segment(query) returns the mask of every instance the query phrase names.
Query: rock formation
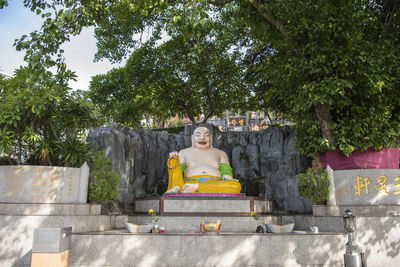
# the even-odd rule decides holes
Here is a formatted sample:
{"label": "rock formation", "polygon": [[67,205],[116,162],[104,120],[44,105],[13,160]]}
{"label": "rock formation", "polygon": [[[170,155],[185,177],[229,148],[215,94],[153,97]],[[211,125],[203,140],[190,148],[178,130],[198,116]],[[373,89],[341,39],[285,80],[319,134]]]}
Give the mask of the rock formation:
{"label": "rock formation", "polygon": [[[220,132],[216,127],[208,126],[212,129],[214,147],[224,150],[229,156],[231,165],[234,170],[234,177],[240,180],[243,189],[247,196],[255,196],[266,197],[274,200],[275,208],[279,210],[298,213],[306,213],[311,212],[311,203],[299,196],[296,175],[307,167],[307,159],[294,149],[295,139],[294,131],[289,126],[273,127],[257,132]],[[94,129],[89,133],[88,140],[97,150],[105,151],[107,156],[113,160],[113,167],[121,174],[118,199],[123,203],[129,204],[139,197],[160,195],[166,190],[168,183],[168,174],[166,164],[169,152],[178,151],[191,145],[191,136],[194,126],[186,126],[184,132],[173,134],[140,129],[138,130],[114,124],[108,126]]]}

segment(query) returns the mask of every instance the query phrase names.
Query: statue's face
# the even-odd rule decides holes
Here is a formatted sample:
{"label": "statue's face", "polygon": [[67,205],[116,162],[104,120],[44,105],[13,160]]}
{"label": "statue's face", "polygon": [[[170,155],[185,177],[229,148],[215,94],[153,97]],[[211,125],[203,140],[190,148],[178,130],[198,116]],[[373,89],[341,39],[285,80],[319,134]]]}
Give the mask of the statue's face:
{"label": "statue's face", "polygon": [[206,149],[211,148],[212,144],[212,136],[208,128],[204,127],[199,127],[194,130],[193,135],[192,141],[195,148],[202,149]]}

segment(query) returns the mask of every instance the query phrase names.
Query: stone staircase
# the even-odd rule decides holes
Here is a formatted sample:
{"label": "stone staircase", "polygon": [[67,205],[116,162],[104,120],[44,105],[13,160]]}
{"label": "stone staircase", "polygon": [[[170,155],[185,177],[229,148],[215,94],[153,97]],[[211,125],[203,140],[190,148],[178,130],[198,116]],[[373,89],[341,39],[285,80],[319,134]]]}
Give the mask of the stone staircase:
{"label": "stone staircase", "polygon": [[[135,214],[125,215],[100,215],[100,207],[95,205],[33,204],[0,204],[0,258],[1,266],[30,266],[33,229],[39,227],[73,227],[72,243],[70,257],[70,266],[296,266],[343,266],[343,257],[347,236],[343,231],[341,212],[345,207],[314,207],[315,215],[303,215],[273,214],[268,201],[264,199],[250,198],[238,200],[226,199],[186,199],[179,205],[175,205],[175,199],[161,198],[152,198],[136,201]],[[399,211],[397,206],[375,208],[351,207],[360,212],[357,218],[357,242],[366,253],[368,266],[395,266],[400,260],[398,243],[400,230]],[[265,222],[279,224],[294,222],[296,231],[291,233],[277,234],[266,234],[254,233],[258,224],[250,215],[251,208],[259,210]],[[131,234],[126,229],[125,222],[141,224],[151,221],[151,217],[147,214],[148,208],[156,210],[159,217],[158,224],[167,228],[164,234]],[[222,226],[220,234],[199,234],[201,219],[210,220],[222,219]],[[320,229],[318,234],[310,232],[310,226],[316,226]],[[219,203],[213,212],[213,203]]]}
{"label": "stone staircase", "polygon": [[[77,266],[181,266],[343,266],[344,247],[347,237],[342,232],[321,232],[317,234],[310,232],[309,227],[313,225],[312,216],[273,215],[272,202],[266,199],[252,197],[223,199],[219,198],[192,197],[186,198],[163,197],[141,199],[136,201],[135,214],[117,217],[115,230],[99,233],[78,233],[74,235],[72,240],[74,249],[89,252],[90,258],[81,254],[71,253],[71,263]],[[249,215],[252,210],[259,212],[266,223],[281,224],[296,222],[300,228],[295,226],[296,232],[275,234],[266,234],[254,233],[259,223]],[[167,228],[164,234],[136,234],[128,233],[124,226],[126,222],[138,224],[151,223],[151,216],[147,214],[149,209],[155,210],[159,219],[158,224]],[[201,220],[211,221],[222,220],[222,225],[220,234],[199,233]],[[102,254],[109,254],[110,258],[101,257]],[[108,243],[107,248],[99,244]]]}

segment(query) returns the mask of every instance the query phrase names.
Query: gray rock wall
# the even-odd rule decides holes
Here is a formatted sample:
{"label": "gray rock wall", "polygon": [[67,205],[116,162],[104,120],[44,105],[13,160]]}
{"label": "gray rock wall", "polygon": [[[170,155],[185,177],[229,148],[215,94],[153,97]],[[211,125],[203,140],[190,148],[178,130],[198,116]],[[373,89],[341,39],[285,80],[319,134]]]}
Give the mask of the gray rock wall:
{"label": "gray rock wall", "polygon": [[[279,127],[274,127],[258,132],[222,132],[211,126],[207,126],[213,131],[213,146],[224,151],[228,154],[235,178],[240,180],[244,192],[249,196],[257,196],[266,197],[274,200],[276,209],[286,211],[300,213],[308,213],[312,210],[310,202],[302,198],[298,193],[296,177],[299,171],[307,167],[307,159],[294,149],[295,139],[294,131],[289,126]],[[191,133],[195,127],[186,125],[184,132],[177,134],[170,134],[166,132],[154,132],[147,130],[138,130],[113,124],[108,126],[94,129],[89,133],[88,140],[96,149],[105,151],[107,156],[113,159],[113,167],[121,174],[119,189],[119,200],[125,204],[129,204],[139,197],[159,195],[166,191],[168,184],[168,173],[166,165],[169,152],[178,151],[191,145]]]}

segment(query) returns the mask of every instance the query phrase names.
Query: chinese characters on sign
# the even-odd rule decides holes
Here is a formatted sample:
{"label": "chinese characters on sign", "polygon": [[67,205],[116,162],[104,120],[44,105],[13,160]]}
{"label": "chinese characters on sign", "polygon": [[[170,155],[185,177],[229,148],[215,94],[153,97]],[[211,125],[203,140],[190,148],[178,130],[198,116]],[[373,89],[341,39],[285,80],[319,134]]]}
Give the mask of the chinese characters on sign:
{"label": "chinese characters on sign", "polygon": [[354,185],[356,189],[356,193],[359,197],[360,196],[363,189],[364,187],[365,189],[367,196],[369,192],[368,189],[370,187],[368,187],[371,183],[370,179],[367,177],[363,179],[361,176],[357,176],[355,185]]}
{"label": "chinese characters on sign", "polygon": [[24,175],[14,171],[18,169],[18,167],[17,167],[11,167],[7,174],[7,177],[4,182],[4,186],[2,194],[4,195],[5,200],[12,201],[19,198],[21,196],[25,195],[24,184]]}
{"label": "chinese characters on sign", "polygon": [[[400,176],[398,177],[397,177],[394,179],[396,183],[395,186],[396,188],[400,187]],[[395,191],[394,190],[393,194],[400,194],[400,189]]]}
{"label": "chinese characters on sign", "polygon": [[400,169],[357,169],[353,170],[332,170],[329,175],[334,187],[331,191],[331,197],[335,199],[336,205],[400,205]]}
{"label": "chinese characters on sign", "polygon": [[79,192],[80,168],[74,168],[52,167],[44,166],[0,166],[0,202],[11,203],[69,203],[78,202],[78,196],[76,192]]}
{"label": "chinese characters on sign", "polygon": [[[369,186],[372,182],[368,176],[364,178],[360,176],[357,176],[355,181],[354,186],[356,190],[355,194],[359,196],[361,196],[364,191],[367,196],[369,193]],[[377,183],[376,183],[374,188],[378,191],[387,195],[391,194],[390,193],[387,189],[388,183],[387,185],[388,178],[385,174],[380,176],[376,178]],[[395,184],[395,188],[400,187],[400,176],[394,178]],[[393,194],[400,194],[400,188],[399,190],[395,190],[394,189]]]}
{"label": "chinese characters on sign", "polygon": [[255,124],[251,126],[252,131],[258,131],[263,130],[268,128],[270,126],[267,124]]}
{"label": "chinese characters on sign", "polygon": [[51,171],[44,169],[35,169],[34,172],[33,182],[32,189],[32,201],[47,201],[47,200],[56,202],[60,198],[59,193],[60,192],[61,172],[60,170],[51,170]]}
{"label": "chinese characters on sign", "polygon": [[237,117],[235,118],[229,118],[229,126],[246,126],[246,117]]}
{"label": "chinese characters on sign", "polygon": [[26,165],[16,166],[0,166],[0,202],[9,203],[87,203],[89,168],[86,163],[80,168],[41,166],[30,166]]}

